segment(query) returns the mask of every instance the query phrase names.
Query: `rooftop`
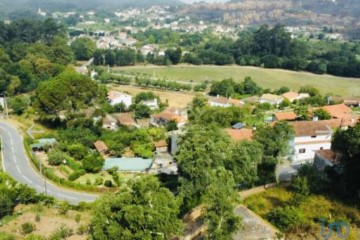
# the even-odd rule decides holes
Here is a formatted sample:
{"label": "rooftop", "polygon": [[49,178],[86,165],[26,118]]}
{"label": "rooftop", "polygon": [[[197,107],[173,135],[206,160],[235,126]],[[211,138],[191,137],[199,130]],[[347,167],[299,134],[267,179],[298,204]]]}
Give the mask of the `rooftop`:
{"label": "rooftop", "polygon": [[109,150],[108,149],[108,148],[104,142],[99,140],[95,142],[94,145],[97,150],[97,151],[101,152]]}
{"label": "rooftop", "polygon": [[165,140],[161,140],[161,141],[155,143],[155,147],[158,148],[163,147],[167,147],[168,145],[166,141]]}
{"label": "rooftop", "polygon": [[233,141],[239,141],[248,140],[252,140],[253,134],[253,130],[251,129],[233,129],[227,128],[229,129],[225,129],[228,134]]}
{"label": "rooftop", "polygon": [[284,96],[282,97],[289,99],[289,100],[297,98],[299,95],[299,93],[295,92],[288,92],[281,95]]}
{"label": "rooftop", "polygon": [[115,91],[111,91],[109,92],[108,93],[108,99],[113,100],[123,96],[130,97],[132,96],[121,92]]}
{"label": "rooftop", "polygon": [[289,124],[294,127],[294,132],[295,136],[309,136],[326,135],[331,133],[331,129],[322,121],[298,121],[296,122],[290,122]]}
{"label": "rooftop", "polygon": [[338,153],[337,153],[330,149],[326,150],[318,150],[314,152],[319,155],[329,161],[334,164],[336,164],[340,163],[340,159],[341,155]]}
{"label": "rooftop", "polygon": [[280,121],[285,120],[294,120],[298,117],[297,116],[293,111],[291,112],[280,112],[274,113],[274,115],[276,119],[276,120]]}
{"label": "rooftop", "polygon": [[278,101],[284,98],[281,96],[276,95],[272,94],[263,94],[261,97],[261,99],[265,100],[274,101]]}
{"label": "rooftop", "polygon": [[120,113],[117,117],[118,120],[121,125],[130,126],[136,126],[137,124],[133,117],[132,117],[131,113]]}
{"label": "rooftop", "polygon": [[148,169],[150,169],[153,161],[153,159],[132,158],[107,158],[106,160],[105,158],[105,163],[103,168],[106,170],[111,168],[114,167],[118,167],[120,171],[125,171],[140,172],[145,171]]}
{"label": "rooftop", "polygon": [[336,105],[331,105],[322,107],[322,109],[323,109],[330,113],[331,116],[335,118],[347,118],[352,116],[349,116],[353,113],[352,109],[344,104],[340,104]]}

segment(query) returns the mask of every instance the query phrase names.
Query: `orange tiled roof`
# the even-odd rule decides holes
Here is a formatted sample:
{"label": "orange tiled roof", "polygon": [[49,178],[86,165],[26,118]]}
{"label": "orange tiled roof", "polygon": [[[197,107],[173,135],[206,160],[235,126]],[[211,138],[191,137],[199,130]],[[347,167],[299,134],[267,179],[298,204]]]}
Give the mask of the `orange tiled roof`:
{"label": "orange tiled roof", "polygon": [[297,122],[289,122],[290,125],[293,126],[294,130],[295,136],[308,136],[325,135],[330,133],[331,131],[323,121],[299,121]]}
{"label": "orange tiled roof", "polygon": [[132,126],[136,125],[136,123],[134,119],[131,115],[132,114],[126,113],[120,113],[117,117],[118,120],[120,124],[128,126]]}
{"label": "orange tiled roof", "polygon": [[344,104],[340,104],[336,105],[331,105],[322,107],[322,109],[323,109],[330,113],[331,116],[337,118],[347,118],[350,116],[348,115],[353,113],[352,109]]}
{"label": "orange tiled roof", "polygon": [[286,120],[294,120],[298,117],[297,116],[294,112],[276,112],[278,113],[274,113],[275,118],[279,121]]}
{"label": "orange tiled roof", "polygon": [[113,100],[119,98],[121,96],[130,96],[130,95],[116,91],[111,91],[109,92],[108,93],[108,99]]}
{"label": "orange tiled roof", "polygon": [[232,129],[228,128],[230,129],[225,129],[228,134],[233,141],[239,141],[248,140],[252,140],[253,134],[253,130],[251,129]]}
{"label": "orange tiled roof", "polygon": [[95,148],[100,152],[109,150],[108,149],[108,148],[104,142],[99,140],[95,142],[94,144]]}
{"label": "orange tiled roof", "polygon": [[336,164],[340,163],[341,154],[339,153],[337,153],[330,149],[326,150],[318,150],[314,152],[319,155],[320,155],[324,158],[328,160],[334,164]]}
{"label": "orange tiled roof", "polygon": [[283,96],[283,97],[288,99],[291,100],[296,98],[300,95],[298,93],[294,92],[288,92],[281,95]]}

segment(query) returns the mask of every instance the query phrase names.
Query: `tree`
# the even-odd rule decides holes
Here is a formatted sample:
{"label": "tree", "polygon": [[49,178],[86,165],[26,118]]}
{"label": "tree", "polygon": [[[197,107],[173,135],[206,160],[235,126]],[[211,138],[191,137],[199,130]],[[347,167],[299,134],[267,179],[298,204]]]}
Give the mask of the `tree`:
{"label": "tree", "polygon": [[82,37],[77,39],[71,43],[71,48],[73,51],[75,55],[76,59],[81,61],[84,60],[89,60],[93,55],[96,49],[96,43],[92,40],[90,38],[84,37]]}
{"label": "tree", "polygon": [[92,173],[96,173],[102,170],[104,164],[104,160],[102,156],[99,155],[101,154],[95,153],[91,154],[90,154],[83,159],[82,162],[83,167],[85,170],[86,171]]}
{"label": "tree", "polygon": [[263,155],[262,150],[262,146],[257,142],[241,141],[243,142],[236,143],[232,149],[231,157],[229,159],[227,163],[227,167],[233,174],[236,184],[239,184],[247,186],[251,186],[258,181],[258,172],[257,174],[258,164],[261,163]]}
{"label": "tree", "polygon": [[320,109],[315,110],[313,113],[314,116],[318,117],[319,120],[326,120],[331,119],[331,115],[330,114],[327,110],[323,108],[318,108]]}
{"label": "tree", "polygon": [[15,114],[19,115],[23,114],[26,109],[27,109],[28,105],[28,99],[27,99],[23,97],[16,97],[10,101],[10,105],[12,109]]}
{"label": "tree", "polygon": [[179,209],[179,202],[169,190],[161,186],[158,180],[152,176],[146,176],[129,182],[129,188],[124,188],[115,194],[107,195],[103,197],[95,203],[94,214],[90,227],[90,235],[94,240],[101,239],[122,239],[126,240],[157,239],[171,239],[181,234],[182,226],[181,220],[178,219]]}
{"label": "tree", "polygon": [[181,48],[178,47],[177,49],[169,49],[165,51],[165,58],[168,58],[171,62],[172,64],[176,65],[181,62],[182,52]]}
{"label": "tree", "polygon": [[360,161],[359,163],[360,155],[360,123],[356,123],[355,127],[351,127],[345,131],[339,130],[335,133],[332,144],[332,149],[337,152],[341,154],[340,157],[341,165],[339,165],[343,167],[343,173],[338,177],[333,177],[333,183],[337,185],[341,191],[344,197],[348,199],[354,199],[358,201],[360,198],[360,187],[358,183],[360,182],[360,175],[358,174],[360,170]]}
{"label": "tree", "polygon": [[300,88],[299,93],[307,93],[312,97],[319,95],[320,95],[320,93],[318,89],[310,85],[306,85],[308,86],[304,86]]}
{"label": "tree", "polygon": [[289,126],[287,122],[278,122],[272,127],[269,126],[260,128],[256,131],[255,135],[255,139],[262,145],[263,151],[263,157],[262,161],[258,166],[260,182],[264,183],[271,182],[275,180],[275,170],[279,160],[277,159],[280,157],[289,154],[290,143],[289,143],[293,136],[294,131],[292,127]]}
{"label": "tree", "polygon": [[151,109],[147,105],[141,104],[137,104],[134,109],[135,114],[135,118],[138,119],[149,118],[151,113]]}
{"label": "tree", "polygon": [[50,165],[57,166],[65,162],[68,157],[69,156],[65,153],[57,149],[53,149],[55,150],[51,150],[48,155],[48,160]]}

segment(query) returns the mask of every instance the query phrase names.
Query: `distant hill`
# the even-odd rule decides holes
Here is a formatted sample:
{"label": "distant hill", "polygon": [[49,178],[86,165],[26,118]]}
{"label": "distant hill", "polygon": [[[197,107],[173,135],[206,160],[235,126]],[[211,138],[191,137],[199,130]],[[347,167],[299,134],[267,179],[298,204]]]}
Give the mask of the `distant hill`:
{"label": "distant hill", "polygon": [[183,4],[180,0],[0,0],[0,9],[3,13],[7,13],[15,11],[23,10],[36,10],[40,8],[46,11],[62,11],[85,10],[110,9],[115,10],[119,8],[138,7],[147,7],[155,5],[177,6]]}
{"label": "distant hill", "polygon": [[347,33],[360,28],[360,0],[232,0],[227,3],[207,3],[203,2],[184,7],[181,11],[185,14],[195,16],[205,20],[223,22],[233,25],[251,25],[268,24],[273,25],[277,23],[294,26],[315,26],[319,27],[328,26],[335,28]]}

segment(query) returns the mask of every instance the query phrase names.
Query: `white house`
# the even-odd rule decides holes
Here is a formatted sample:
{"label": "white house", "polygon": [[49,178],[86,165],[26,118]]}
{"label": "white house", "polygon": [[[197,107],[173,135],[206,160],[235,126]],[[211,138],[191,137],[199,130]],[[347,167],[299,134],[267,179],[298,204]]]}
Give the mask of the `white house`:
{"label": "white house", "polygon": [[142,101],[141,104],[148,106],[151,110],[154,110],[159,108],[158,103],[158,102],[157,98],[154,99],[146,101]]}
{"label": "white house", "polygon": [[331,141],[333,132],[330,127],[325,124],[325,122],[319,121],[299,121],[297,122],[292,122],[288,123],[294,128],[294,139],[290,141],[290,145],[292,149],[291,156],[292,162],[313,161],[315,156],[315,151],[322,150],[331,149]]}
{"label": "white house", "polygon": [[302,93],[292,92],[288,92],[281,95],[286,99],[287,99],[291,102],[296,101],[294,100],[299,100],[301,99],[310,97],[308,93]]}
{"label": "white house", "polygon": [[218,97],[213,97],[208,100],[208,104],[213,107],[223,107],[225,108],[236,105],[238,106],[246,104],[245,103],[239,100],[217,96]]}
{"label": "white house", "polygon": [[271,103],[269,104],[277,106],[283,102],[284,98],[281,96],[276,95],[272,94],[263,94],[260,98],[260,103]]}
{"label": "white house", "polygon": [[111,105],[113,106],[117,104],[122,103],[124,104],[126,108],[129,108],[132,103],[132,96],[127,94],[115,91],[110,91],[108,94],[108,99]]}

